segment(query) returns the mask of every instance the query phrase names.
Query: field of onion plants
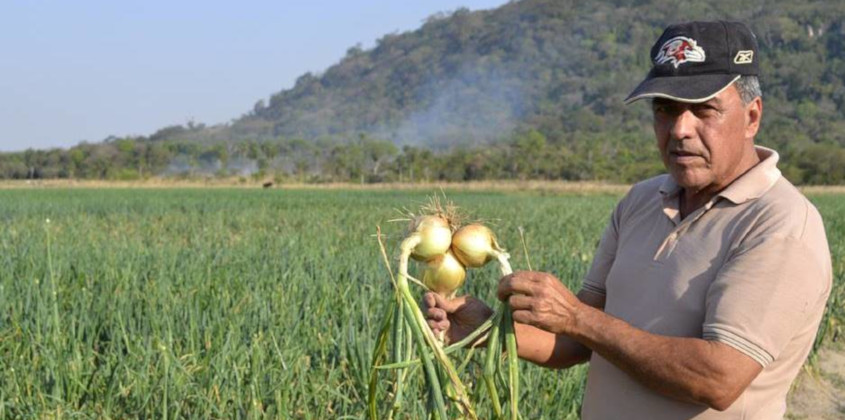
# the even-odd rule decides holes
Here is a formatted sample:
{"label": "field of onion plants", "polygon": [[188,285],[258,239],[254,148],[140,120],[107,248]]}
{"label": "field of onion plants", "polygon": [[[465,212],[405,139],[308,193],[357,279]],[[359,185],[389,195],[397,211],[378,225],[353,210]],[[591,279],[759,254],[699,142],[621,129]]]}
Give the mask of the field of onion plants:
{"label": "field of onion plants", "polygon": [[[387,305],[394,295],[375,235],[380,225],[393,263],[408,222],[390,222],[426,202],[431,191],[400,191],[164,189],[152,190],[20,189],[0,192],[0,418],[253,418],[358,419],[367,417],[367,397],[373,351]],[[513,269],[527,269],[526,252],[533,268],[554,273],[576,291],[618,195],[446,191],[447,198],[494,229],[502,246],[510,251]],[[584,366],[564,371],[545,370],[522,362],[519,368],[519,405],[522,418],[576,418],[583,390]],[[812,195],[826,220],[837,285],[821,332],[826,341],[841,333],[845,314],[845,195]],[[417,372],[406,385],[404,403],[396,418],[424,418],[426,403],[424,377]],[[490,265],[470,272],[463,289],[493,304],[498,268]],[[483,398],[481,382],[465,382],[471,398]],[[377,392],[386,399],[377,409],[384,413],[391,393],[386,379]],[[477,356],[464,367],[469,372],[482,370],[483,358]],[[478,418],[490,418],[489,405],[479,404]],[[518,232],[523,228],[525,248]]]}

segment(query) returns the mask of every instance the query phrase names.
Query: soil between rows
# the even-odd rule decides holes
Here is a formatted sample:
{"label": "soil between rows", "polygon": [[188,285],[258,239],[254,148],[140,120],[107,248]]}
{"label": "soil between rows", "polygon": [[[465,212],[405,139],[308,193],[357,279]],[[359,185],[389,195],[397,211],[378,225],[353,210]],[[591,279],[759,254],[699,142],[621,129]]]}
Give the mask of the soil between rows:
{"label": "soil between rows", "polygon": [[845,345],[840,343],[831,345],[819,351],[815,369],[806,367],[799,375],[788,398],[788,412],[786,418],[796,420],[802,419],[838,420],[845,419]]}

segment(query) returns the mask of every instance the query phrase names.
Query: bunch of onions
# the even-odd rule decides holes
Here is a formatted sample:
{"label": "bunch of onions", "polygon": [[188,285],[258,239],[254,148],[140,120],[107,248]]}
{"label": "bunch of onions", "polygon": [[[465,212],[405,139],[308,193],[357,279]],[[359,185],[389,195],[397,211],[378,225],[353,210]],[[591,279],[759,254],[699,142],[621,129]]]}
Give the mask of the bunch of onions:
{"label": "bunch of onions", "polygon": [[[393,387],[394,399],[387,417],[391,418],[401,405],[405,378],[414,363],[422,364],[429,390],[430,412],[435,418],[446,419],[450,416],[446,406],[447,401],[453,402],[461,418],[478,419],[468,392],[444,346],[443,332],[438,338],[429,327],[417,302],[417,298],[410,290],[409,280],[420,283],[433,292],[450,299],[465,282],[468,268],[479,268],[496,259],[504,276],[512,272],[506,252],[500,248],[492,230],[481,224],[470,224],[459,229],[453,233],[450,212],[442,210],[435,201],[435,210],[413,219],[407,236],[400,245],[398,275],[393,282],[396,294],[390,314],[386,319],[378,338],[371,376],[368,402],[370,418],[382,418],[377,411],[376,380],[378,369],[397,369],[396,382]],[[507,362],[510,420],[518,420],[518,365],[516,340],[510,309],[501,303],[492,316],[460,342],[449,346],[450,352],[462,347],[486,333],[487,343],[483,379],[493,406],[495,418],[505,418],[504,411],[499,399],[495,381],[503,351],[507,353]],[[420,261],[422,266],[421,281],[408,275],[408,264],[411,259]],[[395,363],[380,366],[379,360],[387,351],[388,336],[392,337],[392,357]],[[418,353],[417,360],[410,360],[415,346]],[[379,242],[386,260],[383,244]],[[444,398],[444,391],[449,395],[448,400]]]}
{"label": "bunch of onions", "polygon": [[[408,260],[413,259],[426,262],[426,271],[423,276],[426,287],[445,295],[453,295],[454,291],[463,283],[466,275],[466,269],[449,251],[451,245],[452,231],[449,221],[438,213],[416,217],[411,224],[409,234],[400,245],[399,267],[395,285],[398,297],[394,311],[393,333],[394,343],[399,343],[394,348],[394,355],[397,360],[408,357],[411,353],[403,353],[403,347],[410,348],[411,342],[403,343],[402,337],[411,334],[417,345],[427,378],[435,412],[440,419],[448,418],[443,397],[440,374],[433,364],[436,360],[445,376],[450,392],[450,399],[456,402],[458,410],[463,417],[473,420],[477,418],[466,390],[454,366],[442,347],[442,338],[438,340],[427,326],[427,322],[409,287]],[[396,389],[397,401],[401,401],[402,387],[400,378]],[[371,417],[375,418],[374,412],[371,403]]]}
{"label": "bunch of onions", "polygon": [[423,284],[431,290],[450,299],[463,284],[466,278],[466,268],[479,268],[503,254],[492,230],[483,224],[476,223],[464,226],[452,234],[449,224],[444,218],[432,215],[417,217],[413,222],[411,237],[419,237],[411,251],[411,257],[417,260],[426,262],[422,277]]}

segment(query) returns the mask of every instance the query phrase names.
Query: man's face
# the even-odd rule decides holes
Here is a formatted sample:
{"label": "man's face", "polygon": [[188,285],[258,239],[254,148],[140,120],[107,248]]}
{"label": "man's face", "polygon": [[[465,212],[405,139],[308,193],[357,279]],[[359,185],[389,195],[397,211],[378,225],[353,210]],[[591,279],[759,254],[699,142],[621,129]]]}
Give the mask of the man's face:
{"label": "man's face", "polygon": [[752,140],[758,129],[762,104],[759,98],[748,105],[744,105],[735,87],[732,85],[710,100],[699,104],[690,104],[656,97],[652,103],[655,133],[664,164],[679,185],[694,193],[702,191],[719,191],[748,169],[741,167],[744,155],[753,150]]}

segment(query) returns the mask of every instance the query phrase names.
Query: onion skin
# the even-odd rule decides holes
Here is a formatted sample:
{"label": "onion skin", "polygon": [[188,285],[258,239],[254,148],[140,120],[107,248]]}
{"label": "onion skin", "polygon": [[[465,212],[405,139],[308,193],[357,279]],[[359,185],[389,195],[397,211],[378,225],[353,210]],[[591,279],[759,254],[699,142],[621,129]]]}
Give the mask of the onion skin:
{"label": "onion skin", "polygon": [[443,296],[451,296],[456,290],[462,286],[466,278],[466,269],[450,251],[429,261],[426,265],[422,277],[422,282],[431,290]]}
{"label": "onion skin", "polygon": [[451,249],[455,256],[464,266],[475,268],[481,267],[494,258],[495,251],[499,248],[492,230],[481,224],[471,224],[460,228],[455,233],[452,238]]}
{"label": "onion skin", "polygon": [[448,222],[444,218],[437,216],[430,215],[417,217],[412,224],[411,231],[416,235],[420,235],[420,243],[412,249],[411,256],[412,258],[419,261],[428,261],[442,255],[448,251],[451,244],[452,232]]}

